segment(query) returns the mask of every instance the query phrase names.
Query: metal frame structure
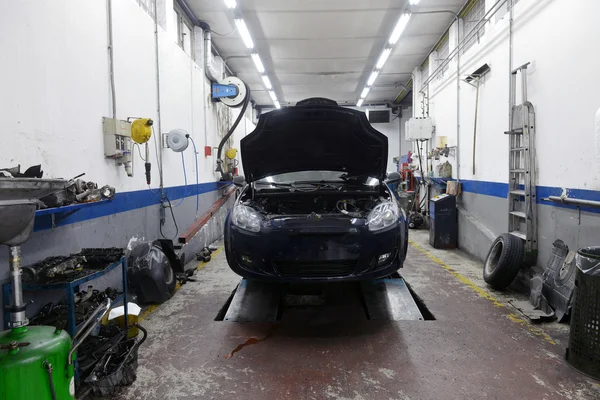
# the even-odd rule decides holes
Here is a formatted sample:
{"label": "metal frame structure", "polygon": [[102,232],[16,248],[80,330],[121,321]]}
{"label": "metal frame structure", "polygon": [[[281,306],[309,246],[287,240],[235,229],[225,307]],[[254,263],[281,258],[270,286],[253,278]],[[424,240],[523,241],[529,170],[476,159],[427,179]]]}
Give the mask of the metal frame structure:
{"label": "metal frame structure", "polygon": [[[504,133],[509,134],[509,184],[508,197],[509,201],[508,218],[508,228],[509,233],[520,238],[525,241],[525,259],[527,263],[534,263],[537,256],[537,224],[536,201],[536,178],[534,140],[535,134],[535,112],[533,104],[527,100],[527,70],[529,63],[527,63],[511,71],[510,92],[510,130]],[[521,85],[522,103],[516,105],[518,75],[521,75]]]}
{"label": "metal frame structure", "polygon": [[[128,324],[128,310],[127,279],[127,265],[126,258],[122,257],[119,261],[114,262],[104,269],[73,281],[69,282],[62,282],[47,284],[22,284],[22,291],[64,290],[67,304],[67,331],[73,339],[81,327],[76,326],[75,309],[75,293],[79,290],[79,286],[85,283],[105,275],[120,265],[122,266],[123,294],[112,303],[115,304],[122,300],[124,304],[124,315],[126,327]],[[3,299],[4,304],[9,304],[11,296],[12,284],[13,283],[9,282],[2,285]],[[5,310],[4,317],[4,329],[8,329],[8,323],[10,319],[10,311]]]}

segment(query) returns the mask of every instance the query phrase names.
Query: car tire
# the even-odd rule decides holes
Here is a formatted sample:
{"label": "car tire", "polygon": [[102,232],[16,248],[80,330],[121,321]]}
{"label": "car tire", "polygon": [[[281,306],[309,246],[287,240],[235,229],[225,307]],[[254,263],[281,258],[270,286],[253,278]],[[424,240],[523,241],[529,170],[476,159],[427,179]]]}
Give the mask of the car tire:
{"label": "car tire", "polygon": [[164,271],[163,275],[168,292],[172,295],[174,293],[177,281],[175,272],[170,264],[171,263],[166,262],[164,267]]}
{"label": "car tire", "polygon": [[504,233],[497,238],[492,244],[485,261],[483,275],[485,282],[495,289],[504,289],[510,285],[517,275],[520,268],[523,262],[524,252],[524,243],[522,239],[508,233]]}

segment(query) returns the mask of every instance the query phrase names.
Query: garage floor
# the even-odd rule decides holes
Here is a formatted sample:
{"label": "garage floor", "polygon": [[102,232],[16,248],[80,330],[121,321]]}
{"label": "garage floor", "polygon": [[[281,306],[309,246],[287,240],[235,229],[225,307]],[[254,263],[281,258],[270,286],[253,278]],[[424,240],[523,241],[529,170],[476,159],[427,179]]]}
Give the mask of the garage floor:
{"label": "garage floor", "polygon": [[241,279],[228,269],[223,251],[196,273],[197,282],[185,284],[170,301],[154,309],[142,322],[151,335],[141,348],[137,381],[119,395],[119,399],[411,399],[600,399],[600,386],[570,368],[563,360],[568,334],[568,326],[555,324],[533,326],[523,320],[506,302],[510,297],[488,291],[482,280],[480,264],[458,251],[438,251],[427,245],[427,231],[412,231],[408,259],[401,274],[437,320],[429,321],[370,321],[354,307],[336,304],[329,309],[314,307],[286,314],[282,321],[272,324],[213,321]]}

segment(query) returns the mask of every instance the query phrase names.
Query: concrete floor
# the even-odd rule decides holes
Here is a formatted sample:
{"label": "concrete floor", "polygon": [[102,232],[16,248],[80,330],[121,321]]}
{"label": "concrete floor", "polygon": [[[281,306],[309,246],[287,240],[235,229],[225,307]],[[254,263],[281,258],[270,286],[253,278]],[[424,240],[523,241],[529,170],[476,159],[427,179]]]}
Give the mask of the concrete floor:
{"label": "concrete floor", "polygon": [[409,400],[446,399],[600,399],[600,386],[570,368],[563,360],[568,334],[568,326],[556,324],[530,325],[506,303],[513,296],[490,291],[481,280],[481,265],[459,251],[441,251],[433,249],[427,244],[427,231],[411,231],[411,245],[402,275],[435,316],[436,321],[368,321],[363,313],[346,309],[340,304],[333,310],[314,309],[284,316],[281,322],[270,324],[220,322],[213,320],[241,279],[230,271],[222,251],[196,273],[197,281],[184,285],[171,300],[155,309],[141,323],[149,330],[149,338],[141,348],[137,381],[118,395],[118,399],[395,399]]}

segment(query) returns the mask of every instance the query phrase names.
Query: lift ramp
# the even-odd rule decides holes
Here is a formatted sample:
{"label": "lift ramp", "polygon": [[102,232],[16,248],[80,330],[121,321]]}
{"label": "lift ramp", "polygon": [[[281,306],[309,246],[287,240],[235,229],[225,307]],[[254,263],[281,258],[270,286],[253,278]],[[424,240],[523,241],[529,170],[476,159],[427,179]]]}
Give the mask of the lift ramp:
{"label": "lift ramp", "polygon": [[[327,308],[328,304],[327,292],[339,283],[294,285],[292,291],[290,285],[286,284],[267,283],[245,279],[242,279],[231,299],[230,303],[222,320],[232,322],[277,322],[287,310],[300,307]],[[343,291],[348,303],[357,305],[352,312],[358,315],[365,315],[368,320],[425,320],[417,304],[403,278],[387,278],[383,279],[365,281],[348,285],[348,289]],[[322,292],[322,294],[315,293],[315,289]],[[307,287],[304,294],[302,287]]]}

